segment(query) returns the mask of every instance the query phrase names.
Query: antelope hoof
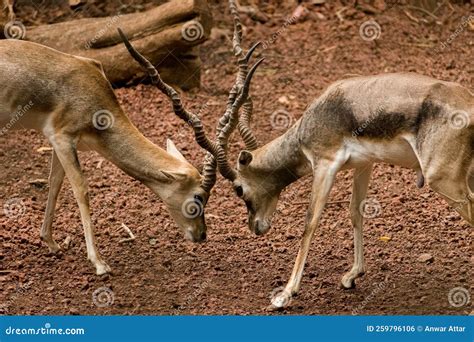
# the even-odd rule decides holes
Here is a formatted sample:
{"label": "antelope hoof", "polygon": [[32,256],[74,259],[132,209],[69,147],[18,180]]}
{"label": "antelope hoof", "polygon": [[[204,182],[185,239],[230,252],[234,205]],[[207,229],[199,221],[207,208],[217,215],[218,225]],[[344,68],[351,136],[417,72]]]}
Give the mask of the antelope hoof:
{"label": "antelope hoof", "polygon": [[281,311],[285,308],[281,307],[278,307],[272,304],[271,304],[265,308],[266,313],[267,312],[272,312]]}
{"label": "antelope hoof", "polygon": [[355,278],[351,278],[344,276],[341,281],[341,288],[348,290],[350,289],[354,289],[356,286],[355,282]]}
{"label": "antelope hoof", "polygon": [[290,293],[286,291],[283,291],[278,294],[274,297],[273,297],[271,301],[271,305],[267,308],[267,311],[273,311],[280,310],[286,307],[290,303],[291,297],[292,297]]}
{"label": "antelope hoof", "polygon": [[341,281],[341,287],[344,289],[354,289],[356,286],[355,279],[356,279],[364,275],[365,272],[363,271],[357,272],[353,272],[351,271],[344,275]]}
{"label": "antelope hoof", "polygon": [[61,249],[61,248],[57,243],[53,243],[55,244],[53,245],[48,246],[50,251],[50,253],[55,254],[57,254]]}
{"label": "antelope hoof", "polygon": [[355,289],[355,281],[354,279],[344,280],[344,278],[341,282],[341,288],[343,288],[345,290],[350,290]]}
{"label": "antelope hoof", "polygon": [[104,262],[97,262],[95,263],[96,269],[96,274],[100,276],[101,275],[112,272],[111,271],[111,268]]}
{"label": "antelope hoof", "polygon": [[47,245],[51,254],[55,254],[59,252],[61,249],[61,248],[54,240],[50,240],[48,241],[44,239],[43,240]]}

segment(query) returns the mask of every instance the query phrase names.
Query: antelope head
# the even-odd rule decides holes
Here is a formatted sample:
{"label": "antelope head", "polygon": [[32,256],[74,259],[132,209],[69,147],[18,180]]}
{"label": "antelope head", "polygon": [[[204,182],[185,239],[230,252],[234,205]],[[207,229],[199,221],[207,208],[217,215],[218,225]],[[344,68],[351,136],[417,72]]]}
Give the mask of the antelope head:
{"label": "antelope head", "polygon": [[[211,190],[215,184],[217,167],[224,172],[231,169],[227,162],[226,154],[222,146],[217,142],[210,141],[205,134],[201,121],[198,116],[187,111],[183,106],[177,92],[171,87],[162,81],[155,67],[131,45],[124,33],[118,29],[124,43],[132,57],[148,72],[153,84],[171,99],[174,112],[193,128],[196,140],[201,147],[208,151],[205,159],[202,176],[184,157],[169,139],[167,148],[168,152],[173,157],[173,163],[180,162],[173,168],[173,172],[160,171],[166,179],[164,183],[169,183],[165,188],[162,184],[149,185],[155,192],[159,193],[176,222],[185,231],[185,237],[192,241],[203,241],[206,237],[206,228],[204,216],[204,208],[208,201]],[[247,97],[250,83],[255,70],[263,60],[259,60],[249,72],[244,72],[242,82],[235,84],[230,93],[228,106],[226,112],[219,121],[217,138],[220,139],[220,133],[228,123],[230,117],[234,118]],[[247,63],[257,44],[246,57]]]}
{"label": "antelope head", "polygon": [[179,95],[172,87],[164,83],[155,67],[133,47],[121,29],[117,29],[127,49],[132,56],[148,73],[153,84],[169,97],[172,103],[174,112],[194,130],[196,140],[201,147],[208,151],[202,176],[194,166],[190,164],[178,150],[172,141],[168,140],[167,144],[168,160],[162,162],[174,171],[166,171],[160,170],[162,177],[160,183],[149,183],[148,186],[162,198],[176,222],[184,232],[186,238],[194,242],[199,242],[206,239],[206,227],[204,213],[204,209],[216,180],[216,163],[212,161],[217,158],[220,148],[217,143],[209,140],[205,133],[200,118],[196,115],[187,111],[183,106]]}
{"label": "antelope head", "polygon": [[[218,142],[225,154],[225,161],[227,161],[228,140],[233,131],[237,128],[245,143],[247,149],[240,152],[236,169],[229,167],[223,168],[219,166],[219,170],[223,177],[231,181],[235,192],[245,203],[248,211],[248,220],[250,229],[258,235],[262,235],[269,230],[272,216],[276,208],[278,199],[283,186],[278,185],[282,180],[268,168],[269,164],[261,163],[260,152],[266,148],[257,150],[257,141],[249,127],[253,109],[252,100],[248,94],[249,82],[256,68],[264,59],[259,60],[249,71],[248,62],[251,55],[259,43],[255,44],[245,55],[241,47],[242,28],[237,7],[234,0],[229,0],[230,9],[234,22],[233,51],[238,61],[239,69],[236,83],[229,96],[228,109],[229,116],[223,127],[218,127]],[[236,96],[237,89],[241,89],[240,96]],[[237,114],[242,105],[242,115]]]}
{"label": "antelope head", "polygon": [[156,184],[156,190],[152,184],[150,188],[160,195],[167,207],[172,217],[183,232],[186,239],[193,242],[203,242],[206,238],[206,233],[207,229],[205,221],[204,209],[208,201],[213,184],[209,184],[210,173],[202,176],[196,168],[184,158],[172,141],[167,139],[167,152],[172,156],[178,160],[179,165],[177,169],[171,172],[160,171],[168,178],[168,182],[166,186],[162,184]]}

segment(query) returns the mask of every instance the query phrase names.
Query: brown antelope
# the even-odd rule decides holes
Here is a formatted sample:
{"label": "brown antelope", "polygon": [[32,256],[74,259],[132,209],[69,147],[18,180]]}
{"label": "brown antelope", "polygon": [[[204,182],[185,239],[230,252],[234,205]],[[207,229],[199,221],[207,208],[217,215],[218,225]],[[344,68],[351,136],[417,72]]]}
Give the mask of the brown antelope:
{"label": "brown antelope", "polygon": [[[291,276],[284,290],[273,298],[270,310],[286,306],[291,297],[299,291],[304,266],[313,236],[318,224],[337,172],[344,169],[355,169],[352,198],[350,204],[351,218],[354,230],[354,263],[352,269],[341,278],[343,288],[355,287],[355,279],[363,275],[365,270],[363,250],[363,208],[373,164],[377,162],[385,162],[416,170],[418,174],[418,186],[423,186],[424,181],[444,198],[472,225],[474,225],[474,93],[461,85],[411,73],[394,73],[372,76],[351,78],[335,82],[310,106],[299,120],[284,134],[262,147],[257,148],[256,140],[249,127],[249,121],[252,114],[251,98],[243,104],[243,115],[234,114],[220,131],[219,142],[227,153],[227,140],[237,125],[248,150],[240,151],[236,170],[229,168],[220,170],[223,176],[232,182],[237,196],[243,199],[248,209],[249,228],[258,235],[266,233],[269,229],[280,193],[287,186],[301,177],[311,173],[313,177],[312,193],[302,241]],[[237,56],[242,56],[240,20],[233,0],[229,0],[235,28],[234,51]],[[246,66],[242,64],[241,69],[244,78]]]}
{"label": "brown antelope", "polygon": [[[69,180],[79,206],[86,242],[88,258],[94,265],[98,275],[111,271],[97,250],[89,205],[89,197],[85,178],[80,167],[77,150],[92,150],[96,151],[148,187],[164,201],[172,216],[189,240],[199,242],[206,238],[206,228],[203,210],[216,179],[215,162],[205,164],[202,177],[193,165],[188,163],[172,142],[168,141],[167,152],[155,145],[141,134],[120,107],[111,85],[107,79],[100,63],[94,60],[65,54],[39,44],[15,40],[1,40],[0,48],[0,137],[10,129],[35,129],[43,132],[53,147],[51,170],[49,180],[49,191],[44,221],[41,230],[41,237],[52,253],[61,249],[52,237],[52,226],[56,203],[65,174]],[[200,119],[184,109],[178,93],[162,81],[156,69],[129,44],[124,35],[120,33],[133,57],[150,73],[153,83],[172,100],[174,112],[192,127],[198,144],[215,157],[220,150],[221,159],[226,159],[219,145],[206,137]],[[247,98],[248,85],[238,89],[240,98]],[[249,85],[252,73],[250,72],[245,84]],[[232,108],[232,114],[239,109],[237,105]]]}

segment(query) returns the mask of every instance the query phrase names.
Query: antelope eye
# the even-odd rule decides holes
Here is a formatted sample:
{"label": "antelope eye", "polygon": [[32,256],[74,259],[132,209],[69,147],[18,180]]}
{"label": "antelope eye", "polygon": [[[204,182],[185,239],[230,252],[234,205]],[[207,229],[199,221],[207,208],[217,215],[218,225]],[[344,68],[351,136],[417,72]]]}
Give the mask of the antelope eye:
{"label": "antelope eye", "polygon": [[199,195],[196,195],[195,194],[194,199],[202,204],[203,202],[204,204],[204,200],[203,197]]}
{"label": "antelope eye", "polygon": [[237,186],[236,188],[235,186],[235,191],[238,197],[242,197],[243,195],[243,190],[242,186]]}

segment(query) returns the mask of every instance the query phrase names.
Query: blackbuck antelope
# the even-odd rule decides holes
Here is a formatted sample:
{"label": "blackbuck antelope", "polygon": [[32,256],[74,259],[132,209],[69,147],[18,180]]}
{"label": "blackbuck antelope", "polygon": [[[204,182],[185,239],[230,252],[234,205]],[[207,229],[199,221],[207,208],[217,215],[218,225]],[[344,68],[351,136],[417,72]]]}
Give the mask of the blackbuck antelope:
{"label": "blackbuck antelope", "polygon": [[[243,199],[248,209],[249,228],[258,235],[266,233],[269,229],[279,196],[283,189],[303,176],[311,173],[313,177],[312,193],[302,241],[290,279],[283,291],[273,298],[270,310],[286,306],[293,295],[299,290],[304,266],[313,236],[318,224],[337,172],[346,169],[355,169],[352,198],[350,204],[351,218],[354,229],[354,263],[352,269],[342,277],[342,287],[349,288],[355,287],[355,279],[363,275],[365,271],[362,234],[363,214],[361,208],[365,201],[373,164],[377,162],[385,162],[416,170],[418,174],[418,185],[422,187],[425,182],[459,212],[470,224],[474,226],[474,93],[461,85],[411,73],[395,73],[341,80],[331,85],[306,111],[302,117],[284,134],[262,147],[257,148],[256,140],[249,126],[252,109],[250,96],[244,104],[242,116],[232,115],[220,131],[219,142],[227,153],[227,140],[237,125],[248,150],[240,151],[236,169],[219,170],[223,176],[232,182],[237,196]],[[240,19],[233,0],[229,0],[235,28],[234,51],[238,57],[242,57]],[[245,75],[246,66],[243,62],[241,80]]]}
{"label": "blackbuck antelope", "polygon": [[[35,129],[44,133],[53,148],[48,197],[45,216],[40,235],[53,253],[61,249],[52,237],[52,226],[57,199],[65,174],[69,180],[79,206],[86,242],[88,259],[94,264],[98,275],[111,271],[97,250],[91,218],[86,180],[81,170],[77,150],[92,150],[96,151],[148,187],[164,201],[172,216],[189,240],[199,242],[206,238],[206,228],[203,210],[216,179],[215,162],[205,164],[202,176],[194,166],[188,163],[172,142],[168,141],[167,152],[155,145],[138,131],[121,108],[99,62],[89,59],[68,55],[38,44],[15,40],[2,40],[0,46],[0,135],[4,135],[9,129]],[[124,35],[120,32],[129,51],[149,72],[155,85],[171,99],[175,113],[193,128],[197,142],[213,156],[226,161],[220,145],[209,140],[205,134],[200,119],[183,108],[179,95],[161,80],[155,68],[129,44]],[[249,86],[239,89],[241,98],[245,98]],[[238,111],[238,106],[234,106],[231,112]],[[246,84],[250,84],[250,72]]]}

